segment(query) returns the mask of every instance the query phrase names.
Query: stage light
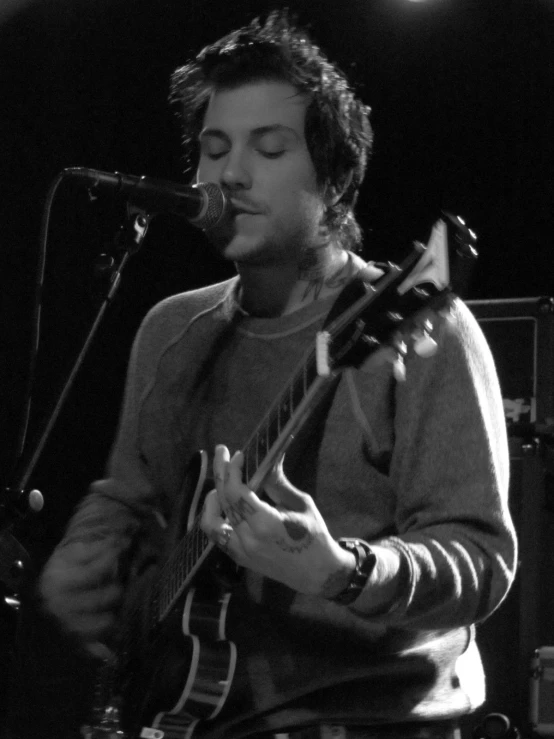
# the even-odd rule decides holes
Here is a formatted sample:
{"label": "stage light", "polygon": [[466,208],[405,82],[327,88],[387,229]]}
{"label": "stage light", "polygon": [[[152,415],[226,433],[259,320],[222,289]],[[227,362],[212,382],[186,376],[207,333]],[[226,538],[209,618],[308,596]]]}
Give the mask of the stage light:
{"label": "stage light", "polygon": [[3,0],[0,9],[0,24],[19,12],[24,9],[27,5],[31,4],[32,0]]}

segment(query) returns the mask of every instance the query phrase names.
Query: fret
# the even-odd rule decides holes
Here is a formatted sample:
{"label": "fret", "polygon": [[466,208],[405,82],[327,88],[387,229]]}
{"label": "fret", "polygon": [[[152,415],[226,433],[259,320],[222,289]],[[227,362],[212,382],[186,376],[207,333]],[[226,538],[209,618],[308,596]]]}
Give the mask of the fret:
{"label": "fret", "polygon": [[172,600],[174,591],[174,572],[173,563],[170,564],[169,571],[169,575],[167,585],[167,596],[169,603]]}
{"label": "fret", "polygon": [[266,455],[268,450],[267,447],[267,438],[264,432],[263,428],[256,434],[256,453],[257,467],[259,467],[259,460],[264,458]]}
{"label": "fret", "polygon": [[296,378],[292,385],[291,390],[291,418],[294,413],[304,398],[305,396],[304,384],[305,376],[303,371],[300,376]]}
{"label": "fret", "polygon": [[305,372],[306,380],[308,388],[310,388],[315,380],[317,379],[318,375],[317,369],[317,365],[314,357],[306,364],[305,368]]}
{"label": "fret", "polygon": [[293,412],[294,408],[293,396],[294,386],[294,378],[293,381],[289,384],[288,393],[288,412],[289,418],[292,417]]}
{"label": "fret", "polygon": [[287,387],[287,392],[284,399],[282,403],[280,403],[277,409],[277,413],[279,432],[280,433],[286,425],[290,419],[290,395]]}
{"label": "fret", "polygon": [[[255,443],[251,443],[246,447],[245,452],[246,464],[247,472],[245,476],[245,480],[250,480],[257,468],[256,459],[256,445]],[[255,442],[255,436],[253,441]]]}
{"label": "fret", "polygon": [[250,467],[250,459],[246,449],[245,451],[244,449],[244,463],[243,467],[244,473],[244,478],[247,483],[251,478]]}
{"label": "fret", "polygon": [[170,567],[169,586],[169,598],[170,602],[173,599],[175,591],[175,573],[173,563]]}
{"label": "fret", "polygon": [[276,442],[280,435],[280,430],[279,410],[278,408],[270,414],[267,425],[268,449]]}

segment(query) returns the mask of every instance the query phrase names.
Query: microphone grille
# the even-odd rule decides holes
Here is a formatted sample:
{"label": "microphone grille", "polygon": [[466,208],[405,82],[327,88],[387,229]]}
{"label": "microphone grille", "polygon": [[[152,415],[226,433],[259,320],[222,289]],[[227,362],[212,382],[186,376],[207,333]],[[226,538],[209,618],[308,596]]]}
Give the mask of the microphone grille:
{"label": "microphone grille", "polygon": [[205,204],[201,211],[191,222],[196,226],[204,230],[212,228],[220,221],[225,212],[227,202],[223,190],[215,183],[209,182],[207,183],[200,183],[196,186],[204,195]]}

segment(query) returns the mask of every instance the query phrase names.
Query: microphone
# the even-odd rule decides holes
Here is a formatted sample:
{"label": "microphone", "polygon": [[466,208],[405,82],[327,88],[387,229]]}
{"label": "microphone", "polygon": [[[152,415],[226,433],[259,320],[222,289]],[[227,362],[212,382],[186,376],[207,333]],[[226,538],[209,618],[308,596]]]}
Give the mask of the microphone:
{"label": "microphone", "polygon": [[62,170],[62,175],[82,181],[90,189],[104,189],[125,195],[136,205],[157,213],[166,211],[184,217],[192,224],[204,230],[214,227],[222,218],[225,212],[227,203],[225,195],[220,187],[214,183],[202,183],[194,185],[186,185],[139,176],[106,172],[87,168],[75,167]]}

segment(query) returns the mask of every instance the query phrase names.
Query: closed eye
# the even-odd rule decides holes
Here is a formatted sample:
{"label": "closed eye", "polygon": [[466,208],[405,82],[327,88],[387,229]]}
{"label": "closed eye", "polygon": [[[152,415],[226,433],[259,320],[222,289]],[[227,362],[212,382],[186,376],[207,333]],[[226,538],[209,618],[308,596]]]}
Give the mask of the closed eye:
{"label": "closed eye", "polygon": [[222,152],[212,153],[205,153],[204,156],[213,161],[215,161],[221,158],[227,154],[229,152],[223,151]]}
{"label": "closed eye", "polygon": [[286,150],[282,150],[274,152],[267,151],[263,150],[258,150],[261,155],[266,158],[271,159],[276,159],[280,157],[284,154]]}

